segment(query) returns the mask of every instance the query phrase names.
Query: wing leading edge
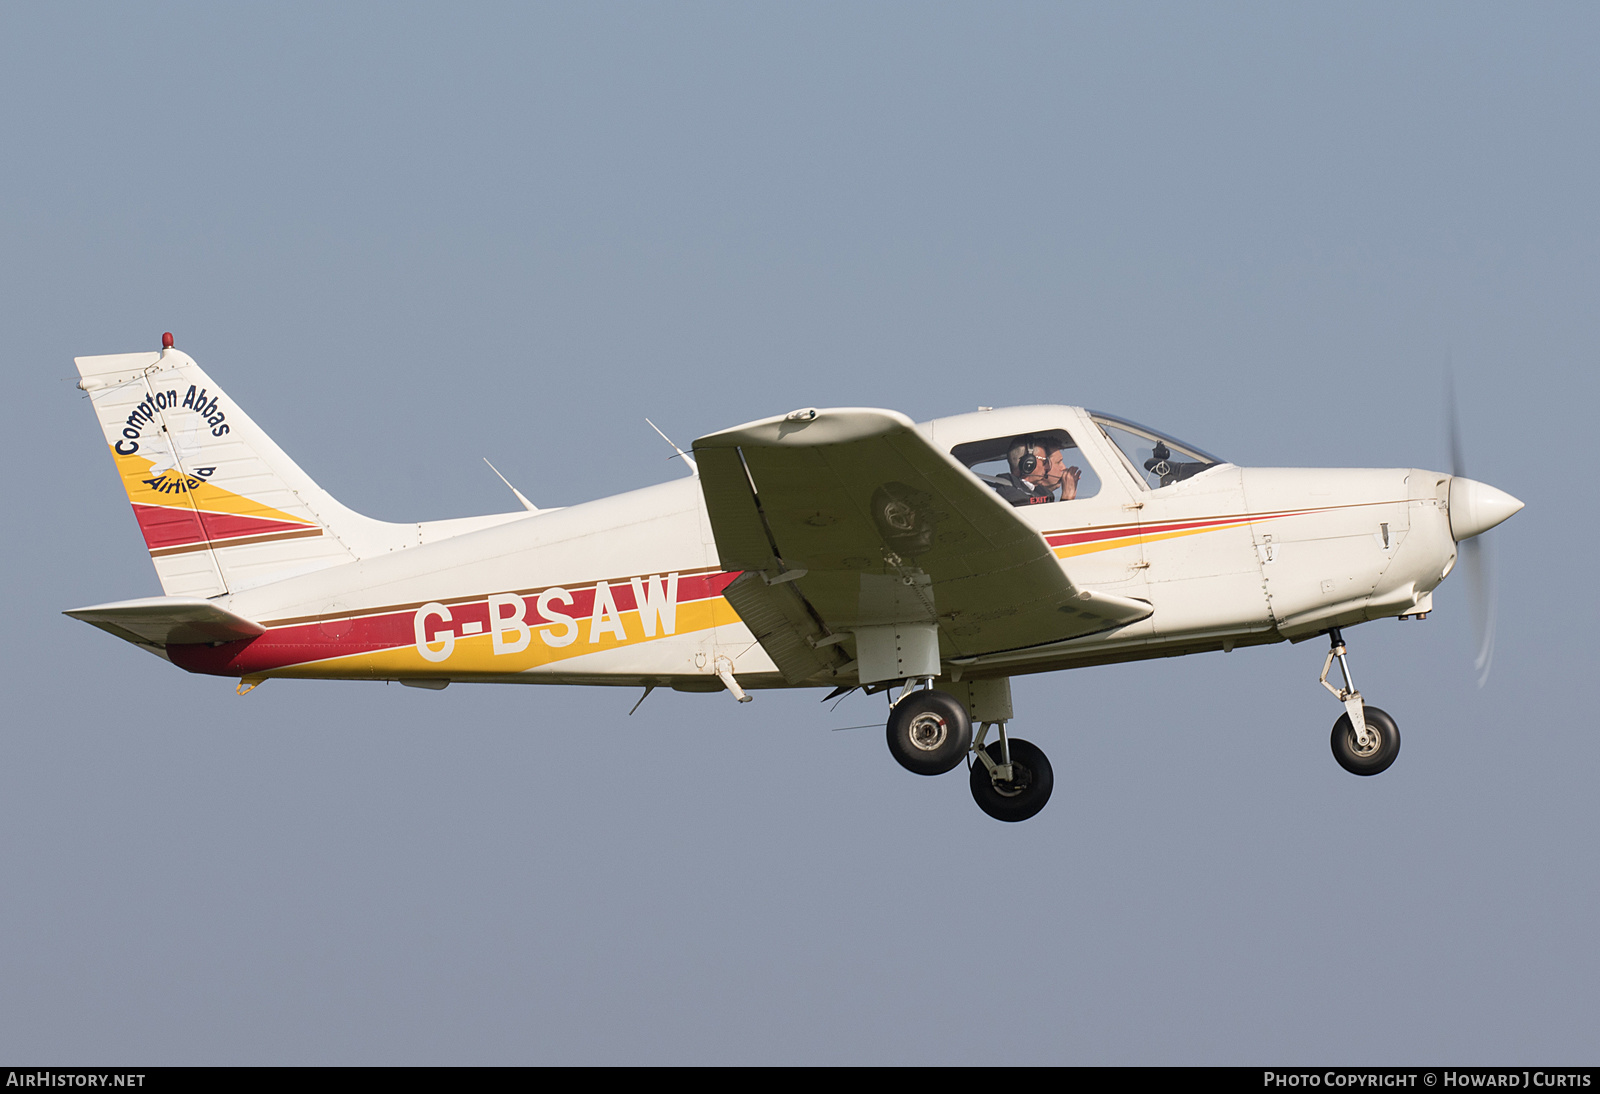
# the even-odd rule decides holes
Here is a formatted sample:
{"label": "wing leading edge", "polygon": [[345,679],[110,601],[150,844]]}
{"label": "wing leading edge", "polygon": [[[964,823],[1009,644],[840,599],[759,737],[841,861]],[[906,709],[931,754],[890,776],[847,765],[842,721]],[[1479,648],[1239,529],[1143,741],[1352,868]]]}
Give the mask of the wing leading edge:
{"label": "wing leading edge", "polygon": [[1109,629],[1147,617],[1153,608],[1144,602],[1074,587],[1041,535],[954,459],[934,447],[905,416],[891,411],[852,408],[795,412],[702,437],[693,444],[721,566],[746,573],[725,592],[790,683],[850,668],[838,645],[869,628],[936,626],[940,660],[1025,648]]}

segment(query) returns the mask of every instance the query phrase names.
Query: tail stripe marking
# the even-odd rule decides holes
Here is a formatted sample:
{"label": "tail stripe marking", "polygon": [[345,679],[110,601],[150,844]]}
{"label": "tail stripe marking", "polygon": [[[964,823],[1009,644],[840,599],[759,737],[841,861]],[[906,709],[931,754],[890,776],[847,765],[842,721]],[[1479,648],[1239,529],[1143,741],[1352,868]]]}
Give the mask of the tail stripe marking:
{"label": "tail stripe marking", "polygon": [[133,508],[149,549],[173,554],[172,548],[187,547],[198,550],[206,548],[208,541],[215,546],[227,545],[223,541],[287,532],[301,535],[322,533],[320,528],[300,523],[207,510],[148,505],[135,502]]}

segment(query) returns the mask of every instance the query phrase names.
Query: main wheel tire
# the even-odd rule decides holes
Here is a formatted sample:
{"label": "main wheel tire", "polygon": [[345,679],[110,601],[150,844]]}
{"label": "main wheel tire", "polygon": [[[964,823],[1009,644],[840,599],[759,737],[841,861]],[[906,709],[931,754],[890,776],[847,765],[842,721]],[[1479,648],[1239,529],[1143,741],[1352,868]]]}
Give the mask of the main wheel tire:
{"label": "main wheel tire", "polygon": [[1396,723],[1386,712],[1371,706],[1364,706],[1363,711],[1370,742],[1365,750],[1358,746],[1354,727],[1348,713],[1342,715],[1333,726],[1330,743],[1335,759],[1347,771],[1358,776],[1370,776],[1383,772],[1393,763],[1399,752],[1401,741]]}
{"label": "main wheel tire", "polygon": [[[972,764],[970,775],[971,790],[976,803],[986,814],[1001,821],[1018,822],[1031,818],[1043,809],[1053,790],[1053,771],[1045,754],[1036,746],[1024,740],[1011,737],[1009,744],[1013,770],[1013,779],[999,784],[991,776],[988,766],[979,761]],[[1002,761],[1001,743],[995,741],[983,750],[996,765]]]}
{"label": "main wheel tire", "polygon": [[964,705],[947,693],[931,690],[912,693],[894,707],[887,722],[887,741],[890,752],[903,767],[917,774],[933,776],[947,772],[963,762],[971,743],[971,722]]}

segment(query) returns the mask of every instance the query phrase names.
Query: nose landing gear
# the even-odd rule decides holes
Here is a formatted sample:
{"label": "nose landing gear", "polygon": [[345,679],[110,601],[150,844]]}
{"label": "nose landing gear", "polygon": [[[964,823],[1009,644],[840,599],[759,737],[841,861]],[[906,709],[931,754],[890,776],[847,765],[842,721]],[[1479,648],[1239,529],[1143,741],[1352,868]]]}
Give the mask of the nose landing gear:
{"label": "nose landing gear", "polygon": [[[1347,649],[1339,627],[1329,630],[1330,647],[1319,682],[1346,706],[1346,712],[1334,723],[1330,744],[1336,760],[1347,772],[1367,777],[1383,772],[1394,762],[1400,747],[1400,735],[1395,721],[1381,709],[1365,705],[1360,692],[1354,688],[1346,660]],[[1326,680],[1336,658],[1340,666],[1345,686],[1337,689]]]}
{"label": "nose landing gear", "polygon": [[1359,742],[1352,722],[1348,715],[1342,715],[1333,726],[1330,744],[1336,760],[1347,772],[1364,776],[1375,775],[1387,769],[1397,756],[1400,745],[1399,732],[1393,719],[1379,708],[1368,706],[1363,709],[1368,738],[1365,744]]}

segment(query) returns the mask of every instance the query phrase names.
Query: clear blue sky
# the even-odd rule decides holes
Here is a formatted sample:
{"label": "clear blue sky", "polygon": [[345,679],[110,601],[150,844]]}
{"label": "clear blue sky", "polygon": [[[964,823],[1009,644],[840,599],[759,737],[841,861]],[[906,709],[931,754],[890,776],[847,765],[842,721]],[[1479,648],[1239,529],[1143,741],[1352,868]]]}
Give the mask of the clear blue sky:
{"label": "clear blue sky", "polygon": [[[0,286],[10,440],[0,790],[0,1058],[45,1063],[873,1062],[878,1063],[1592,1063],[1600,998],[1593,671],[1600,270],[1599,10],[1592,5],[1168,4],[8,5],[0,15]],[[243,699],[58,614],[64,608],[160,591],[71,365],[73,355],[155,349],[164,329],[344,503],[382,519],[434,519],[510,508],[486,455],[538,504],[568,504],[679,474],[645,415],[679,440],[799,405],[882,405],[923,417],[1021,401],[1087,404],[1159,426],[1243,465],[1446,466],[1441,377],[1453,358],[1471,472],[1528,502],[1495,536],[1501,590],[1499,656],[1487,689],[1473,687],[1465,588],[1447,581],[1431,620],[1350,631],[1357,682],[1402,725],[1405,751],[1385,776],[1355,780],[1333,764],[1315,642],[1019,680],[1015,730],[1052,754],[1057,796],[1035,821],[1004,827],[978,814],[959,775],[918,780],[892,764],[878,730],[828,731],[881,718],[881,701],[852,698],[830,713],[813,693],[654,697],[631,719],[632,691],[271,682]]]}

